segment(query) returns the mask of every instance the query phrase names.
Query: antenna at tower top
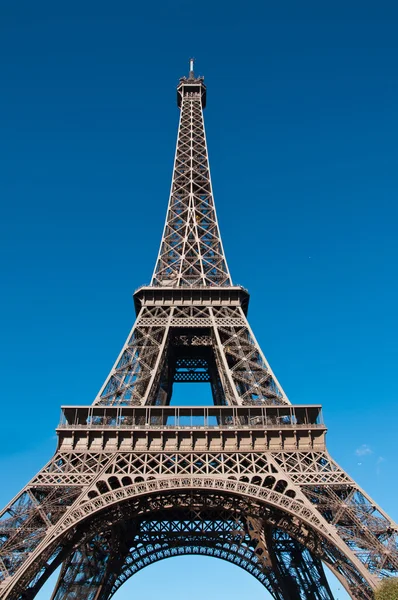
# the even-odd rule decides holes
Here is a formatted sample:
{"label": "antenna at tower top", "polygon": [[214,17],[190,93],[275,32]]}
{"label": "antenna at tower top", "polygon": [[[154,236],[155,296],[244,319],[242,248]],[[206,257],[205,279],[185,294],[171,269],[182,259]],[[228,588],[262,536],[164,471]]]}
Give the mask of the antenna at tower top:
{"label": "antenna at tower top", "polygon": [[190,67],[189,76],[190,78],[194,78],[194,58],[191,58],[190,61]]}

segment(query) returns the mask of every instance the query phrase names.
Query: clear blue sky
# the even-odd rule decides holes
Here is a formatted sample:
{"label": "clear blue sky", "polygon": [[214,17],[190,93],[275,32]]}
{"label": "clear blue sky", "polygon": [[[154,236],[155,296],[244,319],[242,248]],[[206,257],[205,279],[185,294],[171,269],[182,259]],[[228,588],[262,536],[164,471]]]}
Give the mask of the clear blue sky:
{"label": "clear blue sky", "polygon": [[[293,403],[323,403],[330,450],[335,458],[393,517],[398,518],[396,449],[397,367],[397,201],[398,11],[396,3],[244,2],[159,2],[103,1],[38,2],[2,0],[0,8],[0,129],[1,258],[2,262],[1,327],[2,413],[0,432],[1,504],[5,504],[50,457],[55,447],[54,432],[61,404],[91,403],[120,348],[134,319],[132,291],[150,279],[158,248],[168,197],[178,119],[174,89],[179,77],[187,73],[188,57],[196,56],[198,73],[205,75],[209,102],[205,114],[214,190],[223,239],[233,279],[251,291],[250,322],[272,366]],[[161,584],[163,598],[197,598],[191,589],[210,598],[263,598],[263,587],[239,569],[213,559],[173,559],[144,570],[118,592],[117,600],[130,597],[157,598],[156,587]]]}

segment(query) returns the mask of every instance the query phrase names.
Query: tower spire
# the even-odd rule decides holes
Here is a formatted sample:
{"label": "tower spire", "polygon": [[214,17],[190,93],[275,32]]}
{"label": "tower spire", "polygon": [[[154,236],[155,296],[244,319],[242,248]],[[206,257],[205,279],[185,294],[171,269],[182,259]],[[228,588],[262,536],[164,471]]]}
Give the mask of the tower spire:
{"label": "tower spire", "polygon": [[154,286],[185,287],[230,286],[231,280],[222,245],[215,208],[210,173],[203,114],[206,98],[206,88],[203,77],[194,77],[194,59],[191,57],[189,77],[182,77],[177,88],[178,102],[181,112],[171,190],[165,226],[158,258],[152,280]]}

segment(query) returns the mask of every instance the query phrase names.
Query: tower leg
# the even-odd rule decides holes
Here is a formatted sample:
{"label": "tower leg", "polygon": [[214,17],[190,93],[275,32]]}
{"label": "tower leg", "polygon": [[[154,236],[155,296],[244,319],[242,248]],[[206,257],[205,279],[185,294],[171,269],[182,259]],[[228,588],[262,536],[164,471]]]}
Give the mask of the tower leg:
{"label": "tower leg", "polygon": [[54,591],[50,600],[104,600],[108,598],[113,585],[121,571],[128,551],[128,546],[124,542],[125,538],[121,527],[115,527],[108,532],[96,536],[83,544],[72,553],[68,560],[64,562]]}
{"label": "tower leg", "polygon": [[285,600],[333,600],[334,597],[330,589],[321,561],[312,555],[310,551],[283,531],[279,529],[274,528],[268,532],[268,544],[270,555],[278,581],[282,589]]}

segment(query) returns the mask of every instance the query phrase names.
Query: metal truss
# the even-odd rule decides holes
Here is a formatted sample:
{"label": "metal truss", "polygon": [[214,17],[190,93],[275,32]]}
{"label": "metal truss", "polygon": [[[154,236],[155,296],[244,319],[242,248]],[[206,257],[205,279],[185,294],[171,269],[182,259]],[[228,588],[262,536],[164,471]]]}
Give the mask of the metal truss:
{"label": "metal truss", "polygon": [[[289,404],[287,397],[271,369],[256,340],[241,306],[203,306],[203,297],[199,297],[193,306],[176,305],[168,307],[144,306],[140,309],[136,322],[112,370],[95,400],[96,405],[113,405],[169,404],[171,396],[173,383],[184,381],[214,381],[213,396],[216,404],[223,403],[240,405],[263,404]],[[187,364],[191,365],[190,378],[187,369]],[[210,370],[215,374],[211,378]],[[197,361],[194,368],[193,360]]]}
{"label": "metal truss", "polygon": [[304,599],[311,598],[315,600],[325,600],[334,599],[323,570],[321,561],[310,553],[309,550],[288,535],[285,531],[275,528],[270,528],[268,532],[268,545],[274,570],[277,580],[283,582],[283,597],[290,597]]}
{"label": "metal truss", "polygon": [[[276,600],[333,600],[322,566],[327,565],[354,599],[371,600],[379,578],[398,574],[398,527],[328,455],[320,405],[291,405],[254,336],[247,319],[248,292],[232,284],[221,243],[212,192],[202,109],[207,99],[203,79],[194,77],[192,63],[190,77],[181,79],[177,91],[181,115],[170,200],[162,242],[151,285],[138,289],[134,295],[137,319],[120,354],[91,407],[63,406],[56,454],[0,514],[0,600],[32,600],[46,579],[62,564],[52,600],[108,600],[128,578],[147,565],[166,558],[188,554],[202,554],[228,560],[256,576]],[[170,407],[174,384],[210,383],[214,407]]]}
{"label": "metal truss", "polygon": [[[267,534],[275,561],[271,560],[265,541],[266,534],[261,520],[242,515],[237,507],[233,510],[218,506],[212,507],[208,501],[203,505],[191,506],[174,512],[165,510],[157,512],[152,518],[134,519],[123,524],[123,535],[109,531],[103,534],[103,544],[98,546],[97,537],[81,551],[80,547],[63,566],[53,598],[59,600],[64,597],[87,598],[85,589],[89,581],[91,597],[97,600],[110,597],[133,575],[148,565],[167,558],[189,555],[202,555],[216,557],[235,564],[250,573],[260,581],[276,600],[303,598],[302,589],[315,600],[328,600],[333,598],[320,562],[312,559],[305,547],[285,533],[275,528],[269,528]],[[283,557],[283,576],[278,579],[275,572],[279,567],[278,563],[279,557]],[[117,548],[109,548],[109,539],[115,540]],[[123,557],[116,566],[111,556]],[[123,539],[124,550],[120,553],[120,539]],[[303,561],[303,555],[307,552],[308,556]]]}
{"label": "metal truss", "polygon": [[206,91],[203,80],[192,75],[188,80],[182,79],[178,91],[181,111],[171,190],[165,226],[157,262],[151,284],[155,286],[230,286],[231,281],[221,241],[213,197],[203,116],[202,105],[203,97]]}
{"label": "metal truss", "polygon": [[[393,523],[332,460],[326,452],[242,452],[164,452],[111,452],[100,453],[60,451],[2,515],[2,546],[0,550],[5,598],[32,598],[39,585],[56,567],[63,556],[76,546],[74,557],[66,563],[64,573],[69,575],[59,585],[58,595],[68,585],[77,586],[76,578],[87,558],[87,547],[91,552],[91,561],[98,560],[98,543],[103,546],[103,526],[125,525],[127,517],[137,526],[137,517],[161,510],[173,510],[172,524],[182,529],[178,547],[184,547],[186,553],[194,553],[193,541],[185,527],[191,528],[185,512],[195,499],[199,507],[210,500],[227,512],[227,506],[241,507],[240,519],[255,519],[262,524],[256,530],[266,532],[275,527],[281,532],[277,546],[267,533],[256,535],[263,545],[263,557],[269,554],[279,581],[286,581],[286,570],[290,569],[292,582],[300,582],[299,591],[277,590],[263,568],[257,575],[276,598],[312,598],[311,585],[324,590],[319,598],[328,597],[327,587],[318,585],[324,579],[319,560],[325,562],[336,574],[354,598],[371,599],[374,577],[398,572],[397,532]],[[139,567],[132,567],[133,543],[123,553],[114,549],[127,537],[117,535],[108,556],[113,566],[118,561],[121,583],[127,572],[133,574]],[[176,554],[178,550],[167,550],[166,539],[158,554],[145,550],[151,561]],[[209,537],[207,549],[199,551],[209,554],[221,546]],[[51,494],[41,496],[40,513],[36,507],[41,490],[50,490]],[[111,435],[112,425],[102,426],[102,435]],[[290,543],[281,543],[291,539],[306,548],[305,552]],[[151,444],[151,428],[142,427]],[[72,439],[77,429],[63,433]],[[84,582],[90,581],[90,591],[95,582],[85,575]],[[297,564],[297,555],[303,556],[303,563]],[[166,528],[170,525],[165,517],[162,522]],[[82,585],[79,594],[88,586]],[[51,495],[51,503],[44,500]],[[285,467],[291,464],[291,473]]]}

